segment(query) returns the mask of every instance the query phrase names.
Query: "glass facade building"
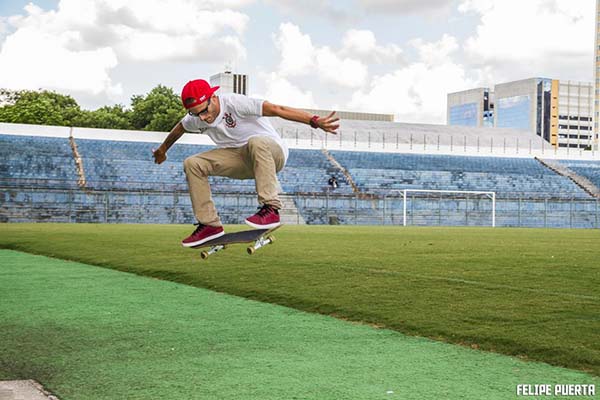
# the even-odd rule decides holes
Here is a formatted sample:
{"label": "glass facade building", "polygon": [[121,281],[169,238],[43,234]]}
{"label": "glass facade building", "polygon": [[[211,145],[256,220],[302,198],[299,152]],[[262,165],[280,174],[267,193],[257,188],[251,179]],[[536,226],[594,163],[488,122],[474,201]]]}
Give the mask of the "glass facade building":
{"label": "glass facade building", "polygon": [[492,97],[492,93],[487,89],[484,91],[483,106],[483,121],[482,126],[487,127],[494,127],[494,105]]}
{"label": "glass facade building", "polygon": [[478,126],[478,122],[477,103],[469,103],[449,107],[449,125],[472,126]]}
{"label": "glass facade building", "polygon": [[459,92],[451,93],[447,94],[447,124],[457,126],[484,127],[492,127],[494,123],[493,94],[488,88],[478,88]]}
{"label": "glass facade building", "polygon": [[537,79],[537,94],[536,105],[537,109],[536,118],[536,134],[551,143],[551,114],[552,92],[552,79]]}
{"label": "glass facade building", "polygon": [[592,97],[593,87],[591,83],[566,81],[544,78],[530,78],[522,80],[504,83],[496,85],[493,91],[481,88],[468,90],[449,94],[447,108],[449,125],[509,128],[527,131],[535,134],[553,146],[592,150],[593,146],[593,101]]}
{"label": "glass facade building", "polygon": [[524,95],[520,96],[515,96],[498,99],[496,105],[496,127],[507,128],[512,128],[531,131],[530,120],[531,101],[530,96]]}

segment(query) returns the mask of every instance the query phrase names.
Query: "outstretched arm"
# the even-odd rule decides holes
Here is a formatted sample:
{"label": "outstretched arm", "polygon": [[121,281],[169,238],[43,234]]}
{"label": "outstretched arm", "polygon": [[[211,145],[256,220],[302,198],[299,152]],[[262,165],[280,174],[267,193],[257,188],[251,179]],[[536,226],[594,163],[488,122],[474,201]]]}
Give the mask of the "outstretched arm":
{"label": "outstretched arm", "polygon": [[[310,125],[311,120],[314,116],[302,110],[286,106],[277,105],[264,100],[263,107],[263,116],[267,116],[269,117],[276,116],[288,120],[308,124]],[[316,121],[318,127],[328,133],[337,134],[336,130],[339,128],[339,118],[335,116],[335,110],[325,117],[319,117]]]}
{"label": "outstretched arm", "polygon": [[161,145],[157,149],[153,149],[153,156],[156,164],[160,164],[166,160],[167,158],[166,154],[168,150],[185,132],[185,130],[181,122],[178,122],[173,128],[167,137]]}

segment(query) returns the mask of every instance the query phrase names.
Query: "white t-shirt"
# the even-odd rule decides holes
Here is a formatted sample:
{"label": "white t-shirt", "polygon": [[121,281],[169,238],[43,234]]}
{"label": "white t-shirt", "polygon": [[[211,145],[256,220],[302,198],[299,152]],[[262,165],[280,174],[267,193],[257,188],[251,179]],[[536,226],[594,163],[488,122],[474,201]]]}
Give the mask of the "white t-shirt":
{"label": "white t-shirt", "polygon": [[187,114],[181,121],[186,132],[207,134],[216,145],[221,148],[237,148],[246,145],[252,136],[266,136],[270,137],[279,144],[283,151],[285,160],[289,157],[289,150],[267,117],[262,117],[262,107],[265,100],[250,98],[241,94],[227,93],[218,96],[220,103],[220,112],[214,122],[210,124],[203,121],[198,117]]}

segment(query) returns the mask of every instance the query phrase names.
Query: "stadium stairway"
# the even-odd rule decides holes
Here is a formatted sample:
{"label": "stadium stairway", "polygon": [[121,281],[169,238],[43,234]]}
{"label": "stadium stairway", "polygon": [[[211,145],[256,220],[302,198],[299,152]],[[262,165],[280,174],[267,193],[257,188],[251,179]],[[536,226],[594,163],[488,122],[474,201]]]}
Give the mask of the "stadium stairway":
{"label": "stadium stairway", "polygon": [[600,198],[600,188],[595,184],[591,180],[584,176],[579,174],[568,166],[560,162],[556,161],[549,160],[545,160],[535,157],[536,160],[541,164],[556,173],[566,177],[572,181],[593,197]]}
{"label": "stadium stairway", "polygon": [[335,158],[327,149],[322,149],[323,153],[335,169],[336,169],[343,174],[347,182],[352,188],[353,192],[360,195],[361,191],[354,181],[351,175]]}
{"label": "stadium stairway", "polygon": [[79,153],[76,141],[72,134],[72,127],[71,129],[71,135],[69,136],[69,140],[78,174],[79,178],[77,182],[78,186],[83,189],[86,185],[86,180],[85,173],[83,165],[83,161]]}
{"label": "stadium stairway", "polygon": [[282,224],[295,225],[302,225],[307,224],[296,206],[293,195],[284,194],[280,194],[280,199],[283,205],[280,216]]}

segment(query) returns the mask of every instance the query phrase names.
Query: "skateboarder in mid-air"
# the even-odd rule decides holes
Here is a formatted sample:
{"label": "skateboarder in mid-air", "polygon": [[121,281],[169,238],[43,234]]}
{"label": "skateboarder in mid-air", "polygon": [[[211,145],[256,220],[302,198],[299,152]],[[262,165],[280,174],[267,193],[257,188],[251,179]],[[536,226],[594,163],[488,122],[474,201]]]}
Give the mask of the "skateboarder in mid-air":
{"label": "skateboarder in mid-air", "polygon": [[266,117],[279,117],[284,119],[308,124],[314,128],[320,128],[326,132],[336,134],[340,123],[334,112],[325,117],[313,116],[301,110],[231,93],[216,95],[219,86],[212,87],[204,80],[192,80],[185,85],[181,93],[182,102],[188,113],[181,121],[176,124],[162,144],[152,153],[156,164],[160,164],[167,159],[166,153],[171,146],[186,132],[207,134],[218,148],[189,157],[183,162],[194,213],[198,223],[193,233],[182,241],[183,247],[194,247],[224,235],[224,230],[211,196],[208,176],[223,176],[235,179],[255,179],[260,211],[244,220],[249,225],[258,229],[271,229],[280,225],[279,211],[282,207],[278,194],[278,183],[276,173],[282,170],[288,157],[288,150],[282,139]]}

